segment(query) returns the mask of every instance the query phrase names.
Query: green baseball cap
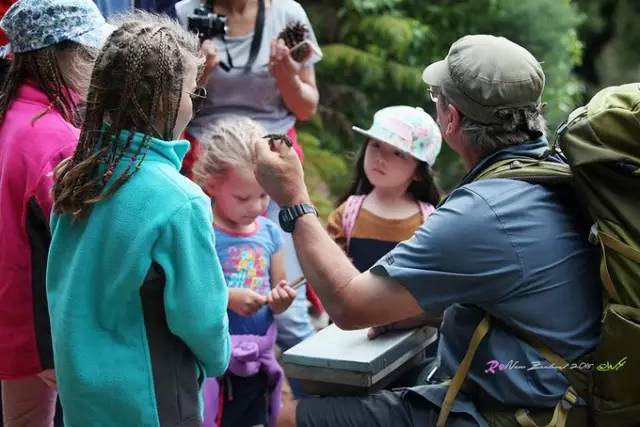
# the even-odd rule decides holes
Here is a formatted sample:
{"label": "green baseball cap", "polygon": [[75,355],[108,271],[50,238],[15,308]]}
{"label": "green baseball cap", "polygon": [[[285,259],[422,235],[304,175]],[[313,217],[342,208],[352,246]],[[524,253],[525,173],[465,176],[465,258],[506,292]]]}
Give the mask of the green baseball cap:
{"label": "green baseball cap", "polygon": [[427,66],[423,73],[423,79],[429,86],[439,88],[464,115],[483,123],[496,123],[496,112],[502,109],[525,107],[536,107],[540,105],[545,81],[545,77],[541,65],[529,51],[506,38],[489,35],[468,35],[453,43],[446,58]]}

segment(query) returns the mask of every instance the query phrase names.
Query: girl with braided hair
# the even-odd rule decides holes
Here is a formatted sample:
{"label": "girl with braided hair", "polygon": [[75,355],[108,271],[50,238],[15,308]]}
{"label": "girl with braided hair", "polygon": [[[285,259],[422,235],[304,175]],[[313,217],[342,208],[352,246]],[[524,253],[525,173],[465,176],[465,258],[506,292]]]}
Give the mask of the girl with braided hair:
{"label": "girl with braided hair", "polygon": [[200,387],[205,377],[221,375],[227,367],[230,347],[226,313],[227,290],[215,250],[210,201],[195,183],[178,173],[189,142],[177,139],[191,118],[201,94],[195,83],[202,64],[197,38],[166,17],[140,12],[124,18],[108,39],[96,59],[87,100],[86,116],[75,153],[57,167],[54,188],[54,213],[51,219],[52,238],[47,269],[47,288],[60,397],[65,413],[65,424],[73,426],[105,425],[122,426],[200,426]]}
{"label": "girl with braided hair", "polygon": [[2,409],[5,426],[51,426],[55,410],[56,392],[50,329],[45,287],[45,270],[49,240],[49,219],[52,203],[51,193],[53,168],[64,158],[72,154],[78,140],[78,104],[85,97],[88,79],[95,55],[111,29],[91,0],[21,0],[8,9],[0,25],[10,41],[11,61],[0,92],[0,230],[3,240],[0,250],[0,377],[2,381]]}

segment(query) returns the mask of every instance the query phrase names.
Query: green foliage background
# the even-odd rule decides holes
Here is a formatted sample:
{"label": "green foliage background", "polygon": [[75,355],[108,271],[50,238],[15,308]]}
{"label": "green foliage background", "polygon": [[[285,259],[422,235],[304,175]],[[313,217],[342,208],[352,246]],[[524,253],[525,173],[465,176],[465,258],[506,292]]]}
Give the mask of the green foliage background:
{"label": "green foliage background", "polygon": [[[427,99],[421,73],[426,65],[445,56],[451,43],[464,35],[485,33],[504,36],[526,47],[542,62],[547,79],[544,97],[546,117],[551,131],[602,82],[610,84],[627,80],[639,71],[637,45],[627,40],[624,34],[640,34],[635,25],[640,9],[632,0],[346,0],[300,1],[310,17],[325,57],[316,67],[317,78],[321,99],[318,113],[308,122],[300,125],[300,137],[306,151],[305,170],[314,200],[325,214],[331,210],[335,197],[345,190],[350,181],[354,155],[363,141],[350,130],[352,125],[368,127],[376,110],[389,105],[402,104],[420,106],[433,113],[433,106]],[[444,147],[435,167],[439,183],[444,190],[452,189],[463,173],[461,163],[448,147]],[[600,62],[592,57],[586,65],[582,62],[585,46],[581,38],[599,42],[594,53],[608,59]],[[626,56],[619,54],[621,50],[633,51]],[[612,78],[599,78],[600,73]]]}

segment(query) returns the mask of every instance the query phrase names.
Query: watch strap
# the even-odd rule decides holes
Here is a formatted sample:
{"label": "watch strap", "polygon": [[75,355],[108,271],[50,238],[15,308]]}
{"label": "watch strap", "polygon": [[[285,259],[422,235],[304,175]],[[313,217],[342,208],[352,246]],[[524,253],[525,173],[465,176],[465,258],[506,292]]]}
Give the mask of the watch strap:
{"label": "watch strap", "polygon": [[302,203],[283,208],[282,208],[280,216],[281,227],[288,232],[292,232],[294,228],[296,222],[298,218],[304,215],[309,214],[314,214],[318,217],[318,213],[316,209],[313,205],[306,203]]}

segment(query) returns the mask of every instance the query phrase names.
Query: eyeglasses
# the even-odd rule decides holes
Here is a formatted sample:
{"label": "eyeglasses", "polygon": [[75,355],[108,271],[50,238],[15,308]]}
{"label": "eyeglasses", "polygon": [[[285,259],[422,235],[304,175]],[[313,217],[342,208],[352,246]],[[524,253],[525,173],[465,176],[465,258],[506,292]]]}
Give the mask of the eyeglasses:
{"label": "eyeglasses", "polygon": [[427,88],[427,93],[432,102],[437,103],[438,99],[439,91],[436,87],[433,87],[431,86]]}
{"label": "eyeglasses", "polygon": [[204,103],[207,98],[207,91],[205,87],[197,86],[193,92],[187,92],[191,100],[194,113],[196,113],[200,111]]}

